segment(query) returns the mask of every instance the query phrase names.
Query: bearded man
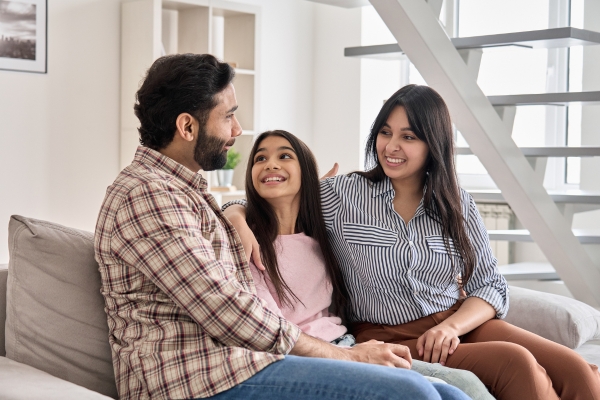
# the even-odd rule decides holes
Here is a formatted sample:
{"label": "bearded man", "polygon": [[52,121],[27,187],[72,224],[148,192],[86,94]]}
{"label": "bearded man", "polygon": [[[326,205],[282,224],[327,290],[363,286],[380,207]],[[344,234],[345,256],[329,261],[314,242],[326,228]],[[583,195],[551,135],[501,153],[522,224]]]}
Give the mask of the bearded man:
{"label": "bearded man", "polygon": [[439,399],[444,390],[433,386],[418,374],[410,371],[410,353],[405,346],[375,342],[360,344],[351,349],[338,347],[303,334],[299,328],[267,309],[258,297],[240,238],[207,190],[207,183],[198,170],[210,171],[224,166],[228,150],[242,131],[234,113],[238,108],[233,84],[234,69],[210,55],[185,54],[162,57],[151,66],[139,91],[134,109],[140,121],[140,143],[132,163],[122,171],[108,189],[98,218],[95,235],[95,252],[101,275],[116,381],[120,399],[187,399],[212,397],[220,399],[298,399],[359,398]]}

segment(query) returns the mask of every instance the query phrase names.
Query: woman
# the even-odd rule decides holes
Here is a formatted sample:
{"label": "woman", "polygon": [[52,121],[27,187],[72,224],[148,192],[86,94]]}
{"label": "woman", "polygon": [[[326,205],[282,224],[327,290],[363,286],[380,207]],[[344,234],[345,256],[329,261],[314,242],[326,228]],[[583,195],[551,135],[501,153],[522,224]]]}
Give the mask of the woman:
{"label": "woman", "polygon": [[[322,214],[317,170],[313,155],[304,143],[288,132],[282,131],[271,131],[260,134],[251,151],[246,176],[247,209],[246,220],[260,245],[260,251],[265,270],[261,271],[252,262],[250,266],[259,297],[264,300],[267,307],[282,317],[296,324],[307,334],[340,345],[351,346],[355,344],[352,335],[346,335],[347,330],[338,315],[343,315],[348,295],[335,257],[330,246]],[[490,398],[487,390],[474,375],[466,371],[453,370],[438,366],[431,371],[444,377],[476,399]]]}
{"label": "woman", "polygon": [[[446,105],[437,92],[426,86],[409,85],[401,89],[388,99],[374,122],[367,144],[368,171],[328,179],[321,184],[323,211],[331,245],[339,261],[349,296],[349,313],[358,342],[375,339],[409,346],[413,358],[473,371],[498,399],[600,399],[600,377],[596,366],[588,364],[574,351],[501,321],[508,309],[508,292],[505,280],[498,272],[487,234],[472,198],[458,186],[453,159],[454,144],[450,118]],[[460,300],[461,288],[467,293],[467,299]]]}

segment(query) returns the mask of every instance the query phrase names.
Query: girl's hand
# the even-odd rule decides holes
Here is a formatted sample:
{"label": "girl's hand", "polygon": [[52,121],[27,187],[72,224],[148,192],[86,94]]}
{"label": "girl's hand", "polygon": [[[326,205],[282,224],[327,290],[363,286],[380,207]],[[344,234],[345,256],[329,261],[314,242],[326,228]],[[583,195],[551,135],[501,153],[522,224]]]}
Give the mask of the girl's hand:
{"label": "girl's hand", "polygon": [[430,329],[418,338],[417,345],[417,349],[419,356],[423,357],[423,361],[428,362],[435,363],[439,362],[441,365],[445,365],[447,356],[453,354],[460,342],[460,340],[455,330],[449,326],[445,325],[439,325]]}
{"label": "girl's hand", "polygon": [[245,219],[245,207],[236,204],[228,207],[224,212],[224,214],[234,227],[240,237],[248,261],[252,260],[255,266],[260,270],[264,271],[265,267],[262,263],[260,255],[260,247],[253,232],[250,229]]}

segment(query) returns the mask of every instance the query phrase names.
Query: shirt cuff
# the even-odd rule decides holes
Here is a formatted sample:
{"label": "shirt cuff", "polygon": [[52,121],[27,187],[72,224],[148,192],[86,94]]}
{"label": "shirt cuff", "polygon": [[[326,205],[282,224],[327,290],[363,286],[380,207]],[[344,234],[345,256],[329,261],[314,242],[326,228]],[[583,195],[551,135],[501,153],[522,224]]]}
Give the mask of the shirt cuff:
{"label": "shirt cuff", "polygon": [[500,319],[504,319],[507,314],[509,306],[508,293],[502,295],[497,289],[493,287],[487,286],[478,289],[468,295],[468,297],[476,297],[480,298],[488,303],[495,309],[496,313],[496,318]]}
{"label": "shirt cuff", "polygon": [[281,326],[281,333],[279,338],[274,345],[274,347],[268,352],[276,354],[282,354],[284,355],[289,353],[295,345],[299,338],[302,332],[300,328],[296,325],[290,322],[283,318],[280,318]]}
{"label": "shirt cuff", "polygon": [[245,207],[247,206],[247,201],[244,199],[239,199],[237,200],[232,200],[226,203],[221,207],[221,211],[226,211],[224,210],[231,206],[237,204],[241,205]]}

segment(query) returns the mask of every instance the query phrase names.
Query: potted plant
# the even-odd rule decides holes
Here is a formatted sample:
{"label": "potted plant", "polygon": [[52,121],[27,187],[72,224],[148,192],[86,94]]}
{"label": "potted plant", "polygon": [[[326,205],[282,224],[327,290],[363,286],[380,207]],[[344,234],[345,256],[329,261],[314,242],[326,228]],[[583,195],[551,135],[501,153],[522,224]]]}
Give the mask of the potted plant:
{"label": "potted plant", "polygon": [[238,165],[241,160],[241,154],[234,149],[230,149],[227,154],[227,159],[226,163],[223,168],[217,171],[219,186],[224,187],[231,187],[232,183],[234,168]]}

